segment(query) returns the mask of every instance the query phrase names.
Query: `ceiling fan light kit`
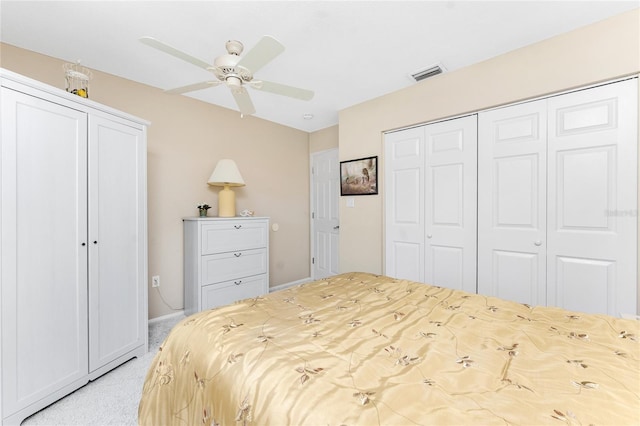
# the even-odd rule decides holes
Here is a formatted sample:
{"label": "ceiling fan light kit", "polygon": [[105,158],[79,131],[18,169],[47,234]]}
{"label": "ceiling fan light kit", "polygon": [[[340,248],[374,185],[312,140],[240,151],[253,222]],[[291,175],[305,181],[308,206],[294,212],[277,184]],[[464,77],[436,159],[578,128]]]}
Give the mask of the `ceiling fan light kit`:
{"label": "ceiling fan light kit", "polygon": [[302,100],[309,100],[313,98],[313,91],[268,81],[254,80],[254,73],[260,69],[284,51],[284,46],[272,36],[263,36],[257,44],[243,56],[240,56],[244,50],[243,44],[236,40],[228,40],[225,45],[227,54],[216,57],[212,65],[190,55],[151,37],[142,37],[140,41],[149,46],[190,63],[213,73],[218,80],[202,82],[167,90],[166,93],[180,94],[217,86],[223,83],[229,88],[242,115],[250,115],[256,112],[248,92],[244,86],[249,86],[254,89]]}

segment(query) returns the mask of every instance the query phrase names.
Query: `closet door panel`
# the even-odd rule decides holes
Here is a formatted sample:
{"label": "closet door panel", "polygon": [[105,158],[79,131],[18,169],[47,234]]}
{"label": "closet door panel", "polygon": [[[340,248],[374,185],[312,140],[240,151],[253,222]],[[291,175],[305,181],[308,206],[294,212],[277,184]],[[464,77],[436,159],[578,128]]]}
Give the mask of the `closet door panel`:
{"label": "closet door panel", "polygon": [[424,282],[424,132],[423,128],[413,128],[385,135],[385,185],[386,189],[385,206],[385,274],[399,278],[408,279],[420,282]]}
{"label": "closet door panel", "polygon": [[90,266],[89,289],[90,313],[90,372],[138,347],[144,342],[144,310],[143,289],[146,282],[144,265],[146,261],[145,252],[146,238],[144,220],[146,214],[145,199],[144,159],[145,153],[143,130],[104,118],[93,115],[90,119],[89,172],[89,226]]}
{"label": "closet door panel", "polygon": [[427,260],[427,264],[432,265],[432,270],[429,272],[431,277],[429,283],[435,283],[439,286],[450,288],[462,288],[463,280],[465,276],[464,265],[465,265],[464,258],[465,250],[460,247],[442,246],[431,244],[429,247],[429,253],[430,259]]}
{"label": "closet door panel", "polygon": [[616,271],[616,264],[612,261],[562,256],[555,256],[554,264],[549,266],[556,268],[552,273],[555,277],[556,299],[553,304],[569,310],[580,311],[585,311],[585,306],[595,313],[604,313],[615,310],[615,305],[611,302],[615,301]]}
{"label": "closet door panel", "polygon": [[24,408],[64,389],[70,391],[86,382],[87,362],[87,322],[86,137],[87,121],[86,114],[41,98],[2,88],[2,136],[0,140],[1,236],[0,280],[2,327],[2,416],[9,416]]}
{"label": "closet door panel", "polygon": [[548,304],[582,311],[615,315],[636,313],[637,287],[637,116],[637,80],[634,79],[555,97],[549,99],[549,121],[548,162],[549,178],[548,241]]}
{"label": "closet door panel", "polygon": [[538,101],[480,113],[479,120],[478,178],[478,292],[533,305],[546,304],[546,251],[546,101]]}
{"label": "closet door panel", "polygon": [[476,226],[477,168],[477,116],[474,115],[424,126],[426,151],[425,176],[425,281],[430,284],[476,293],[476,242],[477,230]]}
{"label": "closet door panel", "polygon": [[538,253],[528,253],[513,251],[508,251],[494,250],[492,253],[492,267],[495,272],[494,281],[493,280],[495,290],[499,292],[500,297],[509,300],[519,300],[528,298],[533,301],[537,298],[538,284],[540,279],[539,272],[539,264],[541,257]]}

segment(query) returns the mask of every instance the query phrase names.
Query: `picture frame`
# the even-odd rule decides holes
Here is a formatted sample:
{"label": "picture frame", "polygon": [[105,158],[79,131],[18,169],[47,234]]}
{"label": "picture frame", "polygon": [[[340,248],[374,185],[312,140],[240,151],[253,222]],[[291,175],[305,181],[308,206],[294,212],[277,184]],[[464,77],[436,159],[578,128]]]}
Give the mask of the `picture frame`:
{"label": "picture frame", "polygon": [[372,156],[352,160],[340,161],[340,192],[341,196],[378,195],[378,156]]}

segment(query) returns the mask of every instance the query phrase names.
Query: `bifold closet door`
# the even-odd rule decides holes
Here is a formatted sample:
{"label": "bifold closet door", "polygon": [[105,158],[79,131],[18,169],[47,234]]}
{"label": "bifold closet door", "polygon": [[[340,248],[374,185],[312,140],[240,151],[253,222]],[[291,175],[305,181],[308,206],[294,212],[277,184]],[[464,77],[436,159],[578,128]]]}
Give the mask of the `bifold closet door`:
{"label": "bifold closet door", "polygon": [[21,419],[20,410],[51,395],[62,396],[86,382],[87,364],[87,264],[86,155],[87,117],[85,113],[33,96],[2,87],[1,93],[2,135],[0,140],[1,206],[0,232],[1,236],[0,265],[2,359],[2,416]]}
{"label": "bifold closet door", "polygon": [[502,298],[532,305],[545,305],[546,298],[546,101],[542,100],[485,112],[479,114],[478,180],[478,293]]}
{"label": "bifold closet door", "polygon": [[534,305],[550,305],[578,311],[616,315],[637,313],[637,143],[638,95],[637,78],[481,113],[479,119],[478,292]]}
{"label": "bifold closet door", "polygon": [[638,159],[637,144],[638,95],[637,78],[550,98],[548,102],[549,131],[548,135],[548,196],[547,301],[549,305],[594,313],[605,313],[616,316],[636,313],[637,287],[637,181]]}
{"label": "bifold closet door", "polygon": [[417,127],[391,133],[385,134],[385,186],[386,190],[385,203],[385,274],[396,278],[407,279],[424,283],[424,172],[425,152],[424,137],[425,133],[423,127]]}
{"label": "bifold closet door", "polygon": [[425,283],[476,293],[476,258],[477,164],[477,116],[473,115],[424,126],[425,136],[425,247]]}
{"label": "bifold closet door", "polygon": [[385,134],[385,274],[392,276],[476,293],[476,181],[477,117],[473,115]]}

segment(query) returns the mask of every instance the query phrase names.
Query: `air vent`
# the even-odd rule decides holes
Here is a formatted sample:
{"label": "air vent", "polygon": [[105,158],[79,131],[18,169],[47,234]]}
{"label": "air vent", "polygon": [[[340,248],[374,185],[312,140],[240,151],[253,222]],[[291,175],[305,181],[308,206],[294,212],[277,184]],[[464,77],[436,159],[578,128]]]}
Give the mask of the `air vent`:
{"label": "air vent", "polygon": [[443,73],[445,69],[441,64],[437,64],[418,71],[411,74],[410,75],[416,82],[421,81],[427,78]]}

